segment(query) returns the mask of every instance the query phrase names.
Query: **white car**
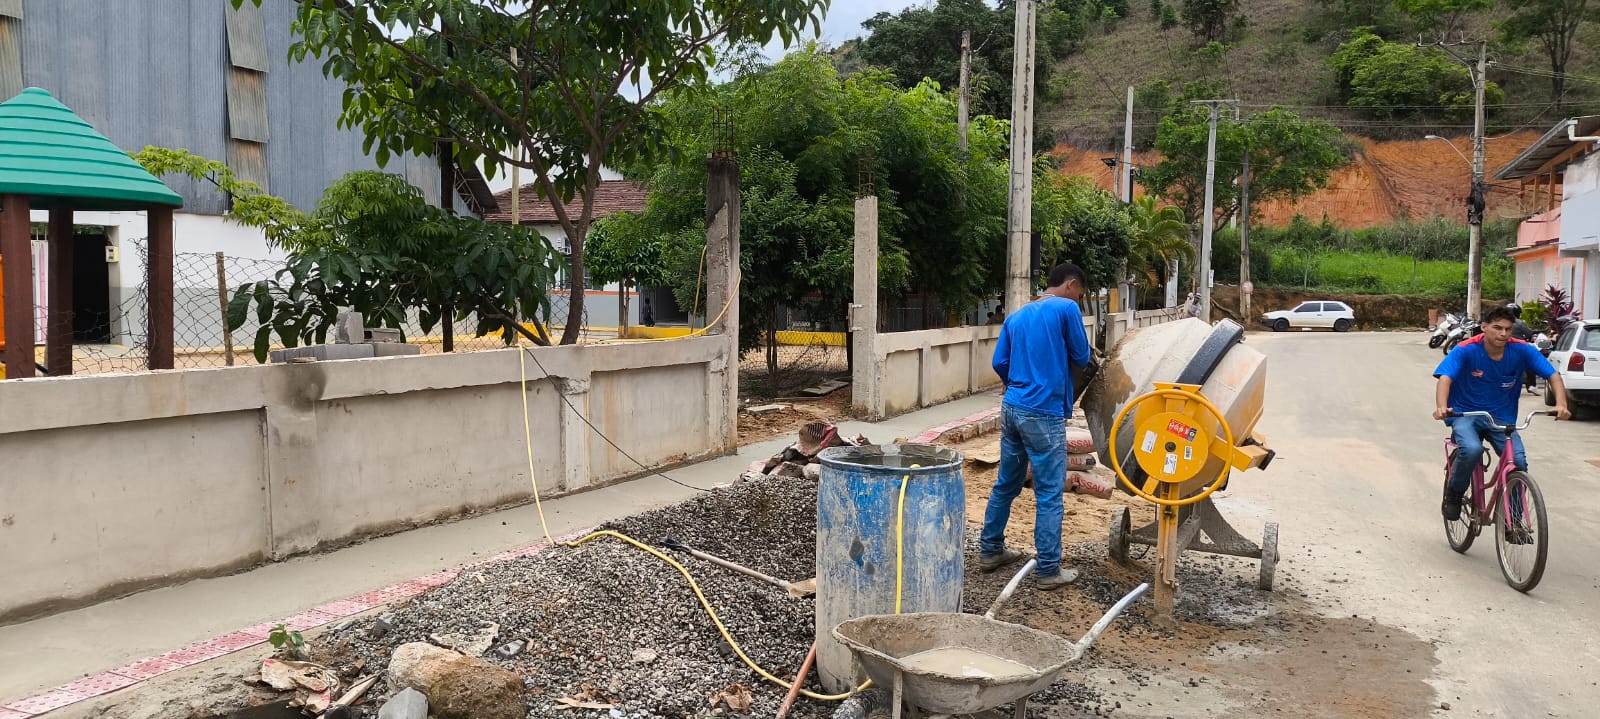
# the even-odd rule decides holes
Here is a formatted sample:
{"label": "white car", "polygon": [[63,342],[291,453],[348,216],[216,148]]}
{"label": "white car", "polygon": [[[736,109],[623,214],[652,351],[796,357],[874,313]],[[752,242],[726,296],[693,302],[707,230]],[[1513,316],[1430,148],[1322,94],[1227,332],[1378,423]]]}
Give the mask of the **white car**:
{"label": "white car", "polygon": [[1259,320],[1274,331],[1283,332],[1291,329],[1312,328],[1327,328],[1337,332],[1347,332],[1355,323],[1353,311],[1348,305],[1337,301],[1305,301],[1293,309],[1264,313]]}
{"label": "white car", "polygon": [[[1569,403],[1593,406],[1600,405],[1600,320],[1591,320],[1573,323],[1556,339],[1554,347],[1548,357],[1556,372],[1560,374],[1566,387]],[[1555,406],[1556,398],[1547,382],[1544,399],[1547,406]]]}

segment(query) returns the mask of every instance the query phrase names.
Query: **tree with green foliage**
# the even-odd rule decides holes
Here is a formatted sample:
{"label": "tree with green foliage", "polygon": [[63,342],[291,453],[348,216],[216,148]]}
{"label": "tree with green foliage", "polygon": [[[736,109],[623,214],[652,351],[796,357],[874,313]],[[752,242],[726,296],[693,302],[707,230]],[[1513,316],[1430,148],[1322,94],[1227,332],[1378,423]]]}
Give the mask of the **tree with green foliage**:
{"label": "tree with green foliage", "polygon": [[1563,104],[1566,93],[1566,72],[1578,31],[1589,17],[1588,0],[1507,0],[1506,5],[1513,13],[1498,24],[1500,38],[1515,47],[1534,41],[1545,54],[1551,69],[1552,97],[1558,108]]}
{"label": "tree with green foliage", "polygon": [[[584,277],[584,246],[593,218],[593,204],[602,165],[622,166],[638,161],[658,147],[653,129],[655,99],[675,87],[702,85],[722,48],[779,39],[787,46],[808,28],[818,28],[829,0],[669,0],[621,5],[607,0],[530,3],[514,0],[299,0],[293,29],[298,38],[289,50],[292,59],[320,58],[324,74],[347,83],[340,124],[361,129],[380,164],[400,153],[431,155],[445,149],[446,161],[481,165],[491,177],[500,166],[519,166],[532,172],[541,198],[553,204],[571,252],[573,277]],[[582,325],[584,292],[581,283],[574,285],[562,344],[576,343]],[[567,212],[566,202],[578,197],[578,213]]]}
{"label": "tree with green foliage", "polygon": [[409,311],[416,310],[422,330],[427,333],[450,311],[460,318],[477,315],[476,336],[497,333],[509,344],[519,335],[543,345],[551,343],[544,326],[551,321],[548,293],[562,264],[560,256],[537,231],[527,227],[495,224],[457,215],[427,204],[420,190],[396,175],[364,170],[346,175],[329,187],[316,210],[296,226],[278,227],[290,257],[276,278],[239,286],[229,305],[229,329],[241,328],[253,309],[260,326],[254,344],[256,360],[265,362],[274,334],[284,347],[324,342],[341,308],[355,308],[369,325],[401,329]]}
{"label": "tree with green foliage", "polygon": [[1394,7],[1411,18],[1416,31],[1430,36],[1445,37],[1456,31],[1465,19],[1472,15],[1490,10],[1494,7],[1494,0],[1394,0]]}
{"label": "tree with green foliage", "polygon": [[1239,0],[1182,0],[1181,16],[1185,25],[1190,29],[1201,44],[1223,41],[1229,29],[1233,27],[1237,18],[1242,17],[1242,12]]}
{"label": "tree with green foliage", "polygon": [[1138,198],[1128,207],[1132,228],[1128,258],[1128,271],[1140,287],[1152,290],[1164,287],[1170,278],[1171,267],[1181,260],[1192,260],[1194,252],[1188,238],[1190,227],[1184,218],[1182,210],[1174,206],[1159,204],[1155,197],[1147,195]]}
{"label": "tree with green foliage", "polygon": [[[1218,123],[1216,148],[1217,170],[1213,192],[1216,217],[1220,219],[1233,215],[1239,204],[1240,186],[1231,180],[1240,173],[1245,152],[1249,152],[1252,177],[1250,190],[1253,202],[1269,202],[1276,199],[1296,199],[1326,185],[1332,171],[1348,162],[1348,152],[1339,129],[1323,121],[1301,118],[1291,111],[1275,108],[1240,121],[1223,120]],[[1155,146],[1163,160],[1143,173],[1144,188],[1180,209],[1186,222],[1196,224],[1203,213],[1208,139],[1208,113],[1205,107],[1191,105],[1177,110],[1160,121]]]}
{"label": "tree with green foliage", "polygon": [[1042,161],[1035,168],[1032,226],[1041,233],[1041,257],[1043,268],[1070,261],[1084,269],[1090,289],[1112,286],[1121,281],[1135,231],[1126,208],[1107,192],[1099,188],[1087,177],[1062,175]]}
{"label": "tree with green foliage", "polygon": [[[842,71],[868,66],[887,69],[902,88],[910,89],[925,79],[933,80],[946,91],[959,87],[960,45],[963,30],[971,33],[970,95],[973,113],[1008,119],[1011,111],[1015,5],[1007,1],[994,8],[985,0],[939,0],[931,5],[910,7],[896,14],[881,12],[862,24],[869,34],[847,44],[834,54]],[[1126,17],[1130,11],[1126,0],[1063,0],[1039,4],[1036,28],[1035,92],[1042,98],[1052,97],[1055,64],[1083,47],[1093,24],[1106,22],[1109,13],[1116,18]],[[1035,131],[1035,152],[1042,152],[1054,148],[1054,133],[1046,126]]]}
{"label": "tree with green foliage", "polygon": [[[1458,118],[1469,117],[1475,105],[1475,92],[1469,70],[1441,50],[1408,43],[1387,42],[1369,27],[1353,29],[1351,39],[1342,45],[1329,61],[1339,88],[1349,105],[1367,108],[1376,116],[1387,118],[1399,117],[1420,118],[1436,115]],[[1488,82],[1485,88],[1485,103],[1490,107],[1504,102],[1504,92],[1496,83]]]}
{"label": "tree with green foliage", "polygon": [[237,179],[226,163],[196,155],[187,150],[148,146],[131,156],[150,173],[159,177],[169,175],[182,175],[194,180],[208,182],[219,191],[229,196],[231,208],[225,217],[240,224],[261,229],[269,246],[278,247],[294,241],[293,231],[305,223],[307,216],[282,199],[266,193],[255,183]]}

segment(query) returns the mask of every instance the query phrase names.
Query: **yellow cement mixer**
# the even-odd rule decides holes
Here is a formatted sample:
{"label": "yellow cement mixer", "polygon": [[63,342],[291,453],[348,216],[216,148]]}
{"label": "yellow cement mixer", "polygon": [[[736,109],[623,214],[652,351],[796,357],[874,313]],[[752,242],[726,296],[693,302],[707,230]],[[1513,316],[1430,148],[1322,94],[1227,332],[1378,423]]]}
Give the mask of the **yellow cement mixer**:
{"label": "yellow cement mixer", "polygon": [[1170,617],[1177,589],[1176,562],[1184,550],[1260,559],[1259,588],[1271,590],[1278,555],[1276,524],[1266,523],[1260,545],[1245,538],[1226,521],[1211,499],[1213,493],[1226,487],[1234,470],[1266,469],[1274,455],[1254,429],[1263,412],[1266,356],[1243,344],[1243,327],[1228,320],[1214,325],[1192,318],[1133,331],[1116,345],[1083,398],[1082,406],[1102,459],[1116,472],[1122,490],[1157,505],[1157,521],[1133,530],[1126,508],[1115,516],[1110,527],[1109,554],[1116,562],[1127,563],[1130,544],[1156,546],[1157,560],[1154,601],[1159,611]]}

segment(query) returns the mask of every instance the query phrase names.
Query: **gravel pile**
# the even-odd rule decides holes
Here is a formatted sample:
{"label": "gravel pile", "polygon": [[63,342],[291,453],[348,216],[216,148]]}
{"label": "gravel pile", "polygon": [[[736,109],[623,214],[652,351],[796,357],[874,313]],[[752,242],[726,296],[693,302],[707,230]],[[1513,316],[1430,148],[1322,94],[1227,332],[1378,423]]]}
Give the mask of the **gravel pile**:
{"label": "gravel pile", "polygon": [[[753,717],[770,717],[776,713],[785,692],[751,672],[720,637],[680,574],[661,560],[612,538],[599,538],[582,545],[466,570],[454,581],[391,609],[392,627],[379,638],[368,633],[377,620],[371,617],[330,631],[318,644],[334,648],[335,664],[352,673],[385,667],[395,646],[439,635],[472,635],[491,622],[499,627],[494,647],[522,639],[526,649],[509,659],[488,651],[482,658],[522,674],[530,700],[529,719],[668,719],[734,714],[725,704],[713,705],[712,698],[728,690],[748,689]],[[605,526],[658,548],[667,537],[782,579],[798,581],[815,575],[815,483],[805,479],[769,478],[738,484]],[[668,553],[689,568],[739,645],[760,665],[786,680],[792,678],[813,639],[813,600],[791,598],[782,590],[684,554]],[[1229,626],[1266,612],[1269,600],[1253,589],[1254,571],[1244,563],[1186,554],[1179,573],[1184,587],[1177,612],[1184,620]],[[1104,661],[1093,651],[1060,682],[1031,700],[1029,716],[1111,716],[1120,706],[1091,687],[1072,680]],[[1094,570],[1105,556],[1105,545],[1087,542],[1066,549],[1070,563],[1086,570],[1076,585],[1049,601],[1077,594],[1085,612],[1102,612],[1131,588],[1128,577],[1109,578]],[[982,613],[1011,572],[977,573],[974,532],[968,539],[966,610]],[[1112,630],[1140,635],[1163,634],[1153,623],[1148,598],[1135,605]],[[791,715],[799,719],[830,718],[838,705],[801,700]],[[614,705],[614,709],[570,709],[558,699]],[[1026,586],[1012,602],[1028,605]],[[388,694],[381,684],[372,695]]]}
{"label": "gravel pile", "polygon": [[[563,548],[463,572],[456,580],[394,609],[393,629],[377,641],[365,638],[371,619],[337,630],[322,641],[329,646],[348,641],[346,660],[362,659],[367,667],[384,667],[394,646],[444,633],[471,634],[488,621],[500,625],[496,646],[518,638],[528,642],[522,654],[508,660],[487,652],[485,659],[523,674],[530,694],[530,717],[689,717],[715,713],[709,698],[737,684],[748,688],[754,701],[753,716],[774,716],[784,696],[781,689],[754,676],[723,641],[678,571],[648,554],[612,538],[598,538],[576,548]],[[606,526],[655,547],[666,535],[702,550],[792,582],[814,575],[815,484],[807,480],[777,478],[737,485]],[[743,649],[764,668],[788,679],[796,672],[812,640],[813,600],[790,598],[783,590],[684,555],[673,554],[695,575],[708,599]],[[556,701],[562,697],[617,705],[617,710],[569,709]],[[814,711],[793,714],[799,717],[820,716]]]}

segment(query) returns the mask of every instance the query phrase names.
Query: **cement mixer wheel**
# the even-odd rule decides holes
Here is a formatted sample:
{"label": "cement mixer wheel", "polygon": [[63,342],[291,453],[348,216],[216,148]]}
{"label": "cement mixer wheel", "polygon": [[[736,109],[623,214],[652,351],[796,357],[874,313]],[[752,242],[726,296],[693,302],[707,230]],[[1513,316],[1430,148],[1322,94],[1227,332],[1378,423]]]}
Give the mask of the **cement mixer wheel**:
{"label": "cement mixer wheel", "polygon": [[1265,524],[1262,545],[1261,544],[1260,576],[1258,582],[1258,589],[1265,591],[1271,591],[1273,587],[1276,565],[1279,557],[1277,544],[1278,540],[1278,524],[1270,522]]}
{"label": "cement mixer wheel", "polygon": [[1128,508],[1124,507],[1119,512],[1115,512],[1110,527],[1110,533],[1108,545],[1108,552],[1110,557],[1119,564],[1128,565],[1128,551],[1130,544],[1130,514]]}

